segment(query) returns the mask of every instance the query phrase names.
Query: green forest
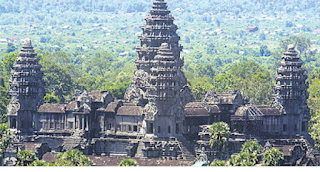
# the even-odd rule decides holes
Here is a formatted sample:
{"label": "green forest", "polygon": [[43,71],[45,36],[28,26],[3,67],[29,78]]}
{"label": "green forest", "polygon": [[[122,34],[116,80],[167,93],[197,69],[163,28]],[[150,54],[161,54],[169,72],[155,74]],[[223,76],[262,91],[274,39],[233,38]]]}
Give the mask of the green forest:
{"label": "green forest", "polygon": [[[178,33],[181,38],[180,43],[183,47],[182,56],[185,60],[183,69],[188,80],[189,85],[195,98],[200,101],[207,91],[225,92],[239,90],[253,103],[261,105],[269,105],[272,100],[274,77],[278,63],[289,44],[295,44],[308,72],[309,94],[308,104],[311,110],[310,133],[317,143],[320,143],[320,50],[320,23],[315,21],[320,21],[320,1],[308,0],[293,0],[289,1],[277,0],[196,0],[192,1],[184,0],[167,0],[169,8],[175,18],[175,23],[179,28]],[[109,90],[118,99],[122,99],[136,68],[134,62],[137,56],[134,48],[141,43],[138,37],[143,31],[139,27],[145,24],[144,18],[152,7],[152,1],[142,0],[58,0],[54,1],[46,0],[0,0],[0,73],[0,123],[7,123],[6,108],[10,100],[9,92],[9,82],[11,69],[22,46],[22,39],[30,38],[36,50],[43,71],[46,90],[45,103],[58,103],[70,100],[75,90]],[[248,32],[247,27],[258,27],[256,32]]]}

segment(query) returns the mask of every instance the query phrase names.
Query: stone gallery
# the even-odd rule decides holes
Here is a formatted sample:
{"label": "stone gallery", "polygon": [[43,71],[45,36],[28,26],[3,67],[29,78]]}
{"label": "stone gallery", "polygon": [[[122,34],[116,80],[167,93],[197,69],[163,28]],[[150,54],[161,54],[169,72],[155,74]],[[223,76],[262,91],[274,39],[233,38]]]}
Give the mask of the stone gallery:
{"label": "stone gallery", "polygon": [[180,38],[176,32],[178,28],[174,23],[174,19],[164,0],[155,0],[149,15],[145,18],[146,24],[142,27],[143,33],[139,37],[141,43],[136,49],[138,56],[135,62],[137,69],[122,101],[115,99],[109,91],[85,91],[75,90],[72,101],[59,104],[45,104],[43,100],[44,90],[43,74],[30,39],[26,40],[11,74],[10,87],[11,102],[8,106],[9,129],[15,134],[14,143],[10,146],[5,155],[4,165],[14,165],[16,161],[16,152],[20,150],[32,150],[40,160],[52,157],[58,152],[74,149],[78,149],[82,151],[92,159],[106,159],[114,157],[130,157],[138,159],[158,159],[165,163],[185,161],[191,164],[196,161],[198,156],[205,154],[209,161],[213,160],[217,152],[209,146],[209,134],[208,127],[215,122],[225,122],[230,126],[231,132],[227,151],[223,153],[226,159],[235,153],[239,152],[243,143],[247,141],[256,140],[266,149],[273,147],[277,148],[285,154],[285,165],[317,165],[317,158],[318,154],[313,148],[313,141],[308,133],[309,109],[306,101],[308,97],[306,80],[307,76],[295,47],[290,45],[282,57],[277,70],[273,104],[266,106],[255,105],[243,97],[239,91],[223,93],[208,92],[202,101],[195,101],[187,84],[187,80],[182,70],[184,59],[179,55],[183,48],[179,43]]}

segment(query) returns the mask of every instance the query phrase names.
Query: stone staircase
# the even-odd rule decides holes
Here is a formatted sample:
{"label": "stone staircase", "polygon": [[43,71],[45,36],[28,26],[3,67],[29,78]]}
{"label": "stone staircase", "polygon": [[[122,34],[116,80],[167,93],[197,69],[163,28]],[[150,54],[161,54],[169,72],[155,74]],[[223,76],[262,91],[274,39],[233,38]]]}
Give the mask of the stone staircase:
{"label": "stone staircase", "polygon": [[145,147],[143,142],[141,141],[139,141],[139,142],[136,154],[135,153],[135,158],[143,158],[143,154],[142,149]]}
{"label": "stone staircase", "polygon": [[193,144],[188,140],[185,137],[181,136],[182,137],[178,137],[177,140],[179,144],[182,154],[183,161],[184,160],[192,161],[195,160],[196,156],[195,158],[195,153]]}

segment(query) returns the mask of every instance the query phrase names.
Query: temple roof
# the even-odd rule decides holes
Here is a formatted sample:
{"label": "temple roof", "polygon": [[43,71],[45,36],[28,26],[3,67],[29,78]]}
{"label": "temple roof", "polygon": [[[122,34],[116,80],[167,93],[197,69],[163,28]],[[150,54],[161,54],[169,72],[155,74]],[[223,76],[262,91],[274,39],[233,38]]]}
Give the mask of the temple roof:
{"label": "temple roof", "polygon": [[90,91],[92,92],[88,92],[88,95],[92,97],[93,98],[92,101],[95,102],[104,102],[104,98],[106,98],[109,94],[109,92],[107,91]]}
{"label": "temple roof", "polygon": [[238,98],[242,98],[241,93],[237,91],[238,92],[226,93],[219,93],[211,92],[207,92],[203,101],[208,103],[211,104],[234,104],[236,99]]}
{"label": "temple roof", "polygon": [[185,108],[199,108],[204,107],[205,104],[202,102],[189,102],[191,103],[187,103],[185,106]]}
{"label": "temple roof", "polygon": [[258,106],[257,108],[266,116],[277,116],[281,115],[281,112],[278,108],[265,106]]}
{"label": "temple roof", "polygon": [[121,103],[122,105],[122,102],[120,101],[116,101],[114,102],[110,102],[112,103],[108,104],[107,108],[105,110],[106,112],[110,112],[115,113],[117,110],[118,105]]}
{"label": "temple roof", "polygon": [[142,115],[143,109],[142,107],[138,106],[123,106],[119,108],[117,112],[117,115],[121,115],[134,116],[138,116]]}
{"label": "temple roof", "polygon": [[64,114],[65,112],[66,104],[44,104],[40,106],[38,110],[38,112],[43,113],[57,113]]}
{"label": "temple roof", "polygon": [[50,152],[48,152],[43,155],[41,160],[43,160],[47,162],[55,162],[56,158],[57,160],[57,154],[59,153]]}
{"label": "temple roof", "polygon": [[197,108],[194,107],[190,108],[185,108],[185,116],[188,117],[199,116],[197,117],[202,116],[208,117],[209,116],[209,112],[203,107],[199,107]]}
{"label": "temple roof", "polygon": [[78,105],[77,101],[73,101],[69,102],[66,106],[66,111],[73,111],[78,108],[77,104]]}

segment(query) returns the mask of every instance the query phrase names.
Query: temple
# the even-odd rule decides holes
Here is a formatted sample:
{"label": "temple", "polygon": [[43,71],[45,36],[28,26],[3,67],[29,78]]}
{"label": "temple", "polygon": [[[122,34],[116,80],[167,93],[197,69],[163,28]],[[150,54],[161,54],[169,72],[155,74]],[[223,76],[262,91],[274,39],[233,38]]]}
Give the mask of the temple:
{"label": "temple", "polygon": [[[240,151],[242,144],[247,141],[256,140],[266,149],[276,147],[285,153],[285,165],[317,165],[318,154],[313,148],[313,141],[308,133],[309,109],[306,101],[308,97],[306,80],[307,76],[306,71],[302,66],[302,62],[294,46],[290,45],[284,54],[277,70],[276,81],[274,88],[274,102],[270,105],[256,105],[245,99],[239,91],[224,93],[207,92],[203,100],[195,101],[187,84],[187,80],[182,70],[184,59],[179,55],[183,48],[179,43],[180,38],[176,32],[178,28],[174,23],[174,19],[164,0],[156,0],[153,4],[152,9],[146,19],[146,24],[142,27],[143,33],[139,37],[141,43],[136,49],[138,57],[135,62],[137,70],[134,74],[130,85],[126,92],[123,100],[116,100],[109,91],[86,91],[76,90],[71,101],[59,104],[45,104],[43,100],[44,90],[43,74],[30,40],[26,40],[20,54],[12,71],[12,77],[10,81],[10,94],[12,98],[8,108],[10,130],[15,133],[15,141],[6,152],[4,165],[10,165],[15,164],[17,150],[30,150],[36,153],[37,157],[44,160],[54,154],[68,150],[77,149],[81,150],[98,164],[102,161],[107,162],[108,158],[127,157],[135,158],[143,162],[146,158],[159,160],[165,164],[170,163],[184,162],[189,165],[195,162],[198,157],[206,157],[207,161],[211,161],[219,156],[223,160]],[[218,152],[209,146],[209,126],[215,122],[224,122],[228,124],[231,130],[231,135],[228,141],[228,148],[222,152]]]}

